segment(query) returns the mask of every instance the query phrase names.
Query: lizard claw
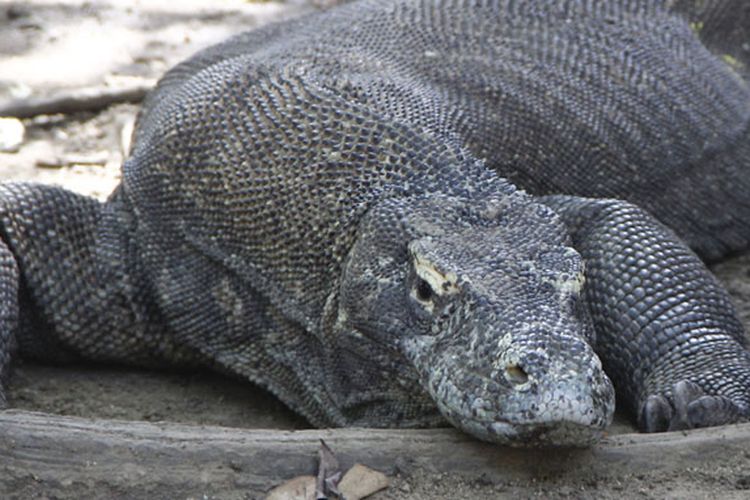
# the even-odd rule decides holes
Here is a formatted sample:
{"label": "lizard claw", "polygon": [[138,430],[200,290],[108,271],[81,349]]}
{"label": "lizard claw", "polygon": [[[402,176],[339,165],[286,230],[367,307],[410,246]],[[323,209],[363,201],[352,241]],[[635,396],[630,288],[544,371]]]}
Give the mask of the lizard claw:
{"label": "lizard claw", "polygon": [[734,402],[723,396],[710,396],[704,395],[689,404],[687,408],[688,421],[692,424],[693,428],[706,427],[721,425],[738,422],[743,419],[743,412]]}
{"label": "lizard claw", "polygon": [[657,432],[672,431],[714,426],[735,423],[743,418],[744,413],[738,405],[726,396],[714,395],[708,395],[696,384],[684,379],[673,386],[670,400],[662,395],[650,395],[642,406],[639,418],[639,424],[643,432]]}
{"label": "lizard claw", "polygon": [[669,424],[668,431],[672,431],[689,429],[695,427],[690,419],[688,408],[691,404],[697,402],[704,394],[701,388],[692,382],[683,380],[676,383],[672,389],[672,402],[675,412]]}
{"label": "lizard claw", "polygon": [[642,406],[639,418],[639,423],[642,432],[650,433],[659,432],[663,432],[667,430],[672,419],[673,411],[672,407],[664,396],[660,395],[650,395]]}

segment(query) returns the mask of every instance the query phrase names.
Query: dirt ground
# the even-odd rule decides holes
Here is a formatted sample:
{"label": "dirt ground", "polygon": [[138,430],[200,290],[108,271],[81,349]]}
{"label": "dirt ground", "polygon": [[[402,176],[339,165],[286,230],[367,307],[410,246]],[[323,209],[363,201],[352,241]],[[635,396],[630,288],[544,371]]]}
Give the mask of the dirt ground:
{"label": "dirt ground", "polygon": [[[79,88],[115,88],[152,82],[169,67],[198,49],[235,33],[270,21],[325,6],[328,2],[245,2],[238,0],[195,0],[176,2],[165,0],[108,0],[84,2],[69,0],[35,0],[20,2],[0,1],[0,102],[66,93]],[[9,389],[10,406],[16,408],[59,414],[112,419],[183,422],[192,424],[285,429],[307,428],[307,423],[284,408],[277,400],[251,385],[205,372],[155,372],[107,366],[49,367],[19,362]],[[372,499],[484,498],[622,498],[750,498],[750,450],[743,459],[733,463],[708,464],[701,470],[686,470],[668,477],[617,475],[570,481],[563,477],[543,477],[533,481],[510,478],[502,482],[450,474],[392,470],[394,483]],[[0,180],[30,180],[56,184],[103,199],[117,183],[127,141],[138,106],[134,104],[118,104],[96,113],[45,116],[24,120],[25,136],[16,151],[0,153]],[[715,271],[734,297],[746,324],[750,328],[750,253],[715,266]],[[63,490],[51,492],[28,490],[29,496],[74,498]],[[612,432],[631,432],[630,426],[622,417]]]}

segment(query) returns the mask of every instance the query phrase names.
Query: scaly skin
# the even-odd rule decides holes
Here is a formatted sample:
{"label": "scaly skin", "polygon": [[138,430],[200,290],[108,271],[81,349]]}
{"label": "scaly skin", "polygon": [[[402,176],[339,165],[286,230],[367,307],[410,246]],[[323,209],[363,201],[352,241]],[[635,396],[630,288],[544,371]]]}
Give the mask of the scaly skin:
{"label": "scaly skin", "polygon": [[121,185],[104,204],[55,188],[15,183],[0,188],[0,373],[7,373],[12,352],[54,362],[90,359],[145,365],[202,364],[258,382],[318,426],[429,426],[447,421],[482,439],[513,445],[590,445],[606,430],[614,410],[614,390],[646,431],[717,425],[747,418],[750,406],[750,362],[742,328],[726,295],[698,258],[715,259],[750,244],[750,92],[747,85],[748,10],[741,1],[689,2],[617,0],[598,2],[493,1],[469,6],[460,1],[361,2],[239,36],[206,50],[170,71],[144,104]]}

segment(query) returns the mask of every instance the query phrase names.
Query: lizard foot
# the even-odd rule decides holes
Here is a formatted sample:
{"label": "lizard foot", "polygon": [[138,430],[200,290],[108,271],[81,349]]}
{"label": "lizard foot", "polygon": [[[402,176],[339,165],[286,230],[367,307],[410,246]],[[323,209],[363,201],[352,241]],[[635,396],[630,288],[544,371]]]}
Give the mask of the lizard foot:
{"label": "lizard foot", "polygon": [[743,418],[745,412],[734,402],[726,396],[708,395],[696,384],[685,379],[673,385],[671,399],[661,395],[650,395],[640,409],[639,424],[642,431],[648,433],[680,430],[721,425],[737,422]]}

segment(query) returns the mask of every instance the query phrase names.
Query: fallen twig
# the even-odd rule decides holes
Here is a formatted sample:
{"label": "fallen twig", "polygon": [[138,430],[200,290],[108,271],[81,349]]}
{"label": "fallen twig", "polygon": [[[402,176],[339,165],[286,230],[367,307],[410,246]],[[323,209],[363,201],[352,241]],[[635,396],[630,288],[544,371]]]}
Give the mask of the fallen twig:
{"label": "fallen twig", "polygon": [[142,101],[149,90],[153,88],[153,83],[149,82],[126,87],[116,88],[102,87],[81,89],[46,97],[19,99],[0,104],[0,117],[29,118],[39,115],[62,114],[67,114],[84,111],[99,111],[115,104],[129,102],[133,103]]}
{"label": "fallen twig", "polygon": [[72,165],[99,166],[105,166],[110,156],[108,151],[100,151],[85,155],[76,155],[72,154],[59,156],[52,158],[41,158],[36,160],[35,165],[40,168],[55,169],[74,166]]}

